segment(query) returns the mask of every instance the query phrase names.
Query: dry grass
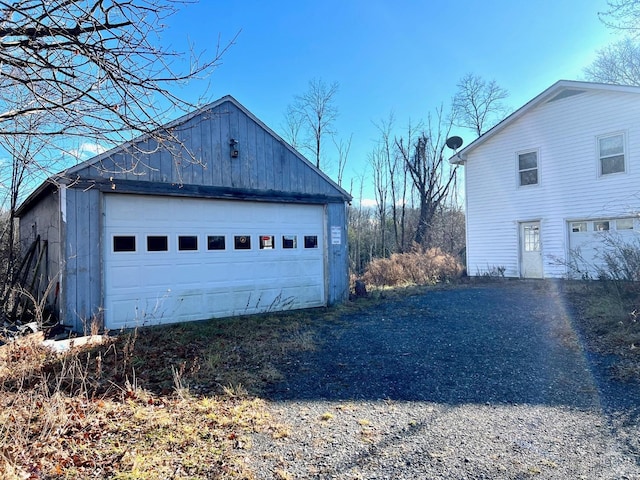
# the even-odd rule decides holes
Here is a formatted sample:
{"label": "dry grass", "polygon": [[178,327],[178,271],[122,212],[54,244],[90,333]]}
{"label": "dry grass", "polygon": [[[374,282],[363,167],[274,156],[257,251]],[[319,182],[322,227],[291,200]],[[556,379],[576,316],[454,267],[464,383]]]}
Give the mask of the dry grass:
{"label": "dry grass", "polygon": [[440,282],[448,282],[458,280],[464,268],[455,257],[436,248],[424,251],[419,249],[408,253],[394,254],[389,258],[379,258],[374,260],[368,265],[363,277],[366,284],[379,287],[388,286],[421,285],[433,285]]}
{"label": "dry grass", "polygon": [[316,348],[310,325],[324,310],[297,312],[181,324],[124,333],[98,347],[87,347],[62,355],[41,347],[41,336],[35,335],[0,347],[0,479],[55,478],[179,479],[220,478],[254,478],[251,470],[239,460],[238,451],[250,447],[249,433],[266,430],[276,437],[287,436],[287,428],[273,423],[267,414],[264,402],[256,397],[264,386],[281,378],[276,366],[290,352]]}
{"label": "dry grass", "polygon": [[620,380],[640,380],[640,285],[636,283],[625,283],[604,281],[572,282],[567,290],[567,295],[577,312],[576,321],[585,338],[589,348],[599,353],[615,355],[616,359],[611,369],[612,376]]}
{"label": "dry grass", "polygon": [[[282,379],[278,367],[290,353],[317,348],[313,327],[319,323],[337,321],[345,311],[366,310],[386,298],[423,294],[427,287],[412,287],[390,290],[342,307],[197,322],[126,332],[97,347],[87,346],[64,355],[55,354],[41,346],[41,337],[36,335],[0,347],[0,479],[54,478],[179,479],[230,478],[254,478],[251,469],[240,460],[242,450],[250,447],[251,432],[265,432],[275,438],[287,437],[292,432],[269,417],[260,395],[265,386]],[[619,356],[612,373],[622,379],[640,378],[640,320],[634,312],[640,311],[640,297],[635,289],[613,290],[597,282],[575,284],[568,293],[581,314],[577,320],[591,347]],[[368,419],[359,421],[364,441],[376,432]],[[331,424],[334,413],[326,412],[319,420]],[[280,470],[279,478],[288,478],[286,470]]]}

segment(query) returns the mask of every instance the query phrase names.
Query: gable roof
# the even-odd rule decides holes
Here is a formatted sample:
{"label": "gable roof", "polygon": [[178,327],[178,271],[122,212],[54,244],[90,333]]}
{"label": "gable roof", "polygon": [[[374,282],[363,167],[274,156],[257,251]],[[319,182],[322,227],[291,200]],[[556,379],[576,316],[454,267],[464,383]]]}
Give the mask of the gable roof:
{"label": "gable roof", "polygon": [[636,86],[629,86],[578,81],[560,80],[535,97],[520,108],[451,157],[449,158],[449,162],[453,164],[463,164],[467,159],[467,155],[472,151],[499,133],[532,110],[545,102],[557,100],[569,97],[590,91],[616,92],[640,94],[640,87]]}
{"label": "gable roof", "polygon": [[[170,129],[183,125],[195,117],[229,102],[283,145],[296,157],[310,168],[320,177],[338,191],[345,201],[351,202],[352,196],[289,144],[233,97],[228,95],[184,115],[162,126],[161,129]],[[90,166],[97,164],[119,152],[126,151],[132,146],[148,139],[151,135],[145,134],[134,138],[100,154],[55,174],[47,179],[32,192],[17,209],[18,216],[27,210],[43,196],[50,192],[58,183],[67,183],[66,179]]]}
{"label": "gable roof", "polygon": [[[307,159],[274,131],[252,113],[231,95],[227,95],[219,99],[182,116],[162,126],[163,129],[169,129],[177,127],[186,123],[193,118],[226,103],[231,103],[272,136],[283,144],[288,150],[314,170],[317,174],[334,187],[350,202],[352,200],[352,196],[336,183],[326,174]],[[100,154],[61,172],[57,175],[69,175],[82,170],[88,166],[96,164],[105,159],[121,151],[125,150],[132,145],[144,141],[149,135],[142,135],[126,142]]]}

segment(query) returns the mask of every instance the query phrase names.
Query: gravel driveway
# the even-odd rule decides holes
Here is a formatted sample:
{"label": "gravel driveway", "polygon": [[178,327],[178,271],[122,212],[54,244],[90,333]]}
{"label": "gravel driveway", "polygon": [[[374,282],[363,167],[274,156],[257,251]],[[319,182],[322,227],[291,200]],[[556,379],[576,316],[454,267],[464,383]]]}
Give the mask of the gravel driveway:
{"label": "gravel driveway", "polygon": [[399,300],[390,300],[362,313],[345,316],[319,327],[315,335],[320,347],[316,351],[303,353],[281,366],[286,378],[267,394],[274,422],[282,425],[269,434],[255,434],[244,458],[260,479],[286,478],[350,479],[640,479],[637,418],[640,390],[632,385],[611,385],[597,362],[585,355],[564,300],[551,283],[508,282],[496,284],[437,290]]}

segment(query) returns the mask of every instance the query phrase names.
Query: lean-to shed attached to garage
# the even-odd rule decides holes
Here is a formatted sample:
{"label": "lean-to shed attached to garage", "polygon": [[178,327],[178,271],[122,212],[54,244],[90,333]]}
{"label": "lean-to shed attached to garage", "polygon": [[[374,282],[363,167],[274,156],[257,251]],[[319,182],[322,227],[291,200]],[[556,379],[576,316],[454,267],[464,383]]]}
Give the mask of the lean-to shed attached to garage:
{"label": "lean-to shed attached to garage", "polygon": [[335,304],[348,297],[348,266],[346,220],[346,207],[350,196],[229,95],[221,99],[164,127],[174,141],[161,141],[152,137],[139,138],[75,166],[43,183],[19,208],[20,237],[24,246],[39,238],[49,246],[42,271],[51,284],[50,299],[56,306],[62,323],[82,332],[92,319],[98,319],[106,329],[112,329]]}

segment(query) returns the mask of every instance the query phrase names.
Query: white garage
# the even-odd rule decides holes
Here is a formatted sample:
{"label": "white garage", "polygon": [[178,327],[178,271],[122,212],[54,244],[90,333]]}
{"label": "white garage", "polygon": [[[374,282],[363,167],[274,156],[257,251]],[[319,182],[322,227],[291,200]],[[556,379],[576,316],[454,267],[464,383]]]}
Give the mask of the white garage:
{"label": "white garage", "polygon": [[632,217],[607,218],[592,220],[577,220],[568,222],[569,242],[570,273],[575,277],[581,277],[594,279],[599,277],[602,272],[611,273],[606,264],[606,254],[618,250],[625,245],[636,244],[640,239],[640,224],[636,218]]}
{"label": "white garage", "polygon": [[104,259],[105,310],[104,315],[105,327],[109,329],[201,319],[203,308],[212,316],[220,317],[276,310],[322,306],[325,302],[324,247],[324,206],[318,205],[286,204],[111,194],[104,196],[105,226]]}
{"label": "white garage", "polygon": [[158,135],[138,138],[73,167],[44,182],[19,208],[21,241],[26,245],[40,240],[47,249],[40,274],[52,288],[43,293],[64,324],[81,333],[96,324],[110,330],[130,327],[331,305],[345,301],[349,292],[346,206],[352,197],[229,95],[165,126],[169,138]]}

